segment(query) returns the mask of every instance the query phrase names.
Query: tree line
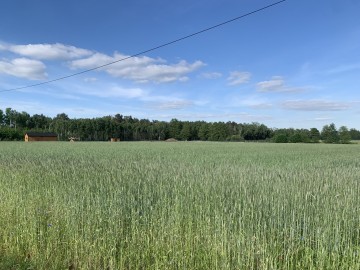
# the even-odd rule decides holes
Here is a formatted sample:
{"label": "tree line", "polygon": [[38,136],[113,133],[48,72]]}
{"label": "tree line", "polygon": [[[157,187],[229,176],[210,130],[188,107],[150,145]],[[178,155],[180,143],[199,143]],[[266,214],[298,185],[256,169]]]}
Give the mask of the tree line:
{"label": "tree line", "polygon": [[61,113],[52,118],[41,114],[37,114],[31,115],[26,112],[19,112],[11,108],[6,108],[4,111],[0,109],[0,140],[23,140],[24,135],[27,131],[50,132],[54,132],[58,134],[59,140],[68,140],[71,136],[83,141],[105,141],[111,138],[118,138],[124,141],[159,140],[165,140],[171,138],[186,141],[198,140],[207,141],[266,141],[278,143],[317,143],[321,141],[327,143],[350,143],[351,140],[360,140],[360,131],[353,128],[349,129],[344,126],[337,129],[333,123],[324,126],[320,132],[317,128],[305,129],[298,129],[288,128],[282,129],[270,128],[263,124],[257,123],[237,123],[232,121],[224,122],[184,121],[173,119],[170,122],[144,119],[138,119],[131,116],[124,116],[120,114],[95,118],[70,119],[67,114]]}

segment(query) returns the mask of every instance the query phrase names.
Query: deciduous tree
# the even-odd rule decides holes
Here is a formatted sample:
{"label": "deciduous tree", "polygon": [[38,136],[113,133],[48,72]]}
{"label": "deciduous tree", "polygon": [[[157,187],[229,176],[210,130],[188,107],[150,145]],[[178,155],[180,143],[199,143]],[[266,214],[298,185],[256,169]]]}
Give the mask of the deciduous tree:
{"label": "deciduous tree", "polygon": [[328,143],[338,143],[339,141],[339,135],[337,131],[334,123],[329,124],[331,125],[325,125],[322,130],[321,135],[323,142]]}
{"label": "deciduous tree", "polygon": [[350,143],[351,139],[351,138],[348,128],[345,126],[341,126],[339,129],[338,133],[339,135],[339,142],[343,144],[347,144]]}

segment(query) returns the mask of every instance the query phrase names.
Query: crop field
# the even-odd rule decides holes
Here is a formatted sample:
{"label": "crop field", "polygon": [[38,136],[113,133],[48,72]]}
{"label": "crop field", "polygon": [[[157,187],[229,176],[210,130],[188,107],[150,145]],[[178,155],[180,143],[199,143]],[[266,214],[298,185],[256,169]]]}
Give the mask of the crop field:
{"label": "crop field", "polygon": [[0,142],[0,269],[360,269],[360,145],[290,144],[189,142],[167,143],[162,142],[78,143],[52,142],[44,143]]}

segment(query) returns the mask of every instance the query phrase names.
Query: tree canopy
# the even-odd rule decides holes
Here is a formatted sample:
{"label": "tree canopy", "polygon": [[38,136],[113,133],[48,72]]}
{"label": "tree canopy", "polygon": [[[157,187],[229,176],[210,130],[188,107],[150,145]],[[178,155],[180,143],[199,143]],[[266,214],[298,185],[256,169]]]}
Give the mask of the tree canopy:
{"label": "tree canopy", "polygon": [[53,118],[40,114],[31,115],[24,111],[19,112],[11,108],[6,108],[5,111],[0,110],[0,140],[22,140],[25,132],[30,131],[56,132],[60,140],[68,140],[69,137],[75,137],[85,141],[105,141],[115,137],[125,141],[156,140],[165,140],[169,138],[186,141],[198,140],[207,141],[266,141],[280,143],[317,143],[321,140],[326,143],[348,143],[352,140],[360,140],[360,131],[353,128],[349,129],[343,125],[337,131],[335,124],[325,125],[321,132],[317,128],[305,129],[296,129],[290,128],[282,129],[270,128],[263,124],[257,123],[216,122],[194,121],[181,121],[173,118],[170,122],[144,119],[138,119],[131,116],[124,116],[120,114],[95,118],[91,118],[71,119],[66,113],[59,113]]}

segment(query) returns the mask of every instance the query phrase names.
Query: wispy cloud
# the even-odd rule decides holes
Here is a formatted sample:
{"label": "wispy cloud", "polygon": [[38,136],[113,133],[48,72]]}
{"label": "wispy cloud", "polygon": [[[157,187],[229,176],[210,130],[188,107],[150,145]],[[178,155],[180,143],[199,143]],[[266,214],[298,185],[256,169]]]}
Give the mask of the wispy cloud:
{"label": "wispy cloud", "polygon": [[332,75],[335,74],[342,73],[356,70],[360,69],[360,63],[351,63],[353,64],[348,64],[340,65],[331,69],[330,69],[325,72]]}
{"label": "wispy cloud", "polygon": [[321,122],[322,121],[330,121],[334,119],[330,117],[315,117],[314,120],[317,121]]}
{"label": "wispy cloud", "polygon": [[[90,69],[113,62],[118,61],[117,63],[101,68],[101,70],[105,71],[112,76],[132,80],[141,83],[153,82],[160,83],[179,81],[185,81],[189,79],[186,75],[204,66],[204,63],[200,61],[196,61],[192,63],[182,60],[175,64],[166,64],[166,61],[162,59],[156,59],[145,56],[128,58],[129,56],[117,53],[112,56],[99,53],[96,53],[87,58],[75,60],[70,63],[71,68],[76,69]],[[127,60],[121,60],[127,58]]]}
{"label": "wispy cloud", "polygon": [[258,94],[252,94],[250,95],[244,96],[238,97],[240,96],[233,96],[231,97],[231,101],[227,103],[224,109],[228,108],[232,108],[247,107],[253,109],[260,110],[269,109],[273,107],[272,101],[262,95]]}
{"label": "wispy cloud", "polygon": [[194,103],[192,101],[188,100],[170,100],[168,101],[155,103],[151,106],[153,109],[164,110],[177,110],[186,108],[194,105]]}
{"label": "wispy cloud", "polygon": [[0,73],[1,73],[21,78],[23,78],[31,80],[42,80],[47,78],[47,75],[45,71],[46,67],[41,61],[24,58],[18,58],[8,61],[4,60],[0,62]]}
{"label": "wispy cloud", "polygon": [[242,84],[249,82],[249,81],[251,77],[251,73],[249,72],[238,71],[235,71],[231,72],[228,78],[227,77],[228,85],[233,86],[234,86]]}
{"label": "wispy cloud", "polygon": [[140,88],[125,88],[118,86],[114,86],[110,87],[103,87],[100,92],[97,88],[84,87],[75,91],[77,92],[75,93],[89,95],[104,98],[118,98],[133,99],[137,99],[142,98],[148,95],[148,92]]}
{"label": "wispy cloud", "polygon": [[216,72],[204,72],[206,73],[202,73],[200,76],[201,78],[208,79],[217,79],[221,77],[222,77],[222,73]]}
{"label": "wispy cloud", "polygon": [[282,108],[289,110],[311,111],[337,111],[346,110],[351,108],[351,103],[347,102],[337,102],[325,100],[289,100],[287,101],[286,101],[281,104]]}
{"label": "wispy cloud", "polygon": [[29,94],[32,96],[38,95],[42,97],[47,96],[55,98],[58,100],[62,99],[71,100],[86,100],[86,98],[82,95],[75,94],[67,92],[67,91],[63,89],[62,88],[60,92],[59,89],[54,89],[50,87],[50,88],[41,89],[39,88],[29,88],[20,90],[18,91],[24,94]]}
{"label": "wispy cloud", "polygon": [[257,115],[249,114],[245,112],[241,112],[243,113],[222,113],[224,114],[218,113],[213,113],[205,114],[201,113],[187,114],[162,114],[149,116],[154,119],[170,119],[174,118],[183,119],[194,119],[198,120],[205,119],[215,121],[219,121],[225,119],[233,119],[239,122],[254,121],[261,121],[268,120],[272,119],[272,117],[268,115]]}
{"label": "wispy cloud", "polygon": [[256,109],[269,109],[273,107],[274,106],[270,103],[255,103],[247,105],[251,108]]}
{"label": "wispy cloud", "polygon": [[262,98],[264,97],[259,97],[258,93],[257,95],[252,95],[241,99],[237,101],[238,104],[242,106],[246,106],[253,109],[268,109],[272,108],[273,105],[272,104],[269,100]]}
{"label": "wispy cloud", "polygon": [[76,86],[72,87],[71,95],[76,95],[83,98],[87,96],[91,96],[101,98],[114,100],[115,99],[122,100],[120,101],[127,100],[130,102],[134,101],[138,101],[142,106],[153,109],[164,110],[176,110],[181,109],[195,105],[193,101],[183,99],[175,96],[169,95],[158,95],[149,90],[137,87],[138,88],[127,88],[117,84],[111,84],[106,86],[102,86],[101,90],[95,85],[90,85]]}
{"label": "wispy cloud", "polygon": [[19,55],[24,56],[35,59],[42,60],[68,60],[88,56],[94,53],[89,50],[84,49],[58,43],[54,44],[36,44],[20,45],[4,44],[0,44],[0,50],[5,50]]}
{"label": "wispy cloud", "polygon": [[84,82],[90,82],[88,83],[95,82],[97,81],[97,78],[93,77],[88,77],[84,79]]}
{"label": "wispy cloud", "polygon": [[40,103],[37,101],[21,101],[7,100],[2,98],[1,100],[0,98],[0,108],[5,108],[10,106],[11,104],[11,108],[16,110],[19,111],[25,111],[29,113],[43,113],[43,111],[40,111],[44,108],[40,108]]}
{"label": "wispy cloud", "polygon": [[270,80],[266,81],[258,82],[257,85],[258,92],[290,92],[288,93],[295,92],[301,92],[305,90],[305,88],[301,87],[292,87],[285,84],[285,80],[280,76],[273,76]]}

